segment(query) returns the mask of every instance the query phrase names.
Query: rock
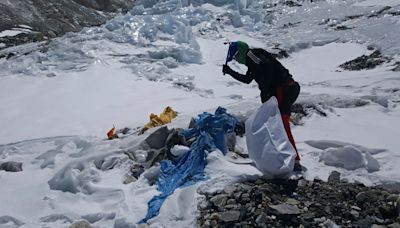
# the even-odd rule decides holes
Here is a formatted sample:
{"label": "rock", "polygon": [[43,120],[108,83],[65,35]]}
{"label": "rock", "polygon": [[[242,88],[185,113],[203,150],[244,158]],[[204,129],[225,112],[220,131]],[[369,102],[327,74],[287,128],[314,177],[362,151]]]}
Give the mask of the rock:
{"label": "rock", "polygon": [[394,207],[386,205],[383,205],[378,208],[378,209],[383,218],[389,219],[392,218],[396,218],[397,216],[397,212]]}
{"label": "rock", "polygon": [[224,194],[220,194],[222,195],[218,195],[211,198],[210,201],[211,202],[218,208],[221,209],[225,207],[223,206],[225,206],[228,199],[228,196]]}
{"label": "rock", "polygon": [[257,217],[255,221],[258,225],[262,225],[266,223],[267,221],[267,216],[264,212],[262,213]]}
{"label": "rock", "polygon": [[359,212],[355,210],[351,210],[350,214],[356,219],[360,216],[360,213]]}
{"label": "rock", "polygon": [[374,224],[370,227],[373,228],[386,228],[386,226]]}
{"label": "rock", "polygon": [[166,146],[166,140],[169,134],[169,131],[167,127],[165,126],[159,128],[148,136],[145,140],[145,141],[150,148],[153,149],[160,149]]}
{"label": "rock", "polygon": [[396,209],[398,214],[400,215],[400,197],[399,197],[396,202]]}
{"label": "rock", "polygon": [[298,181],[298,187],[303,187],[307,186],[308,182],[307,180],[303,179],[302,179]]}
{"label": "rock", "polygon": [[138,164],[135,164],[131,166],[130,171],[130,176],[134,177],[134,178],[138,179],[139,177],[145,170],[146,169],[142,168],[144,167]]}
{"label": "rock", "polygon": [[399,195],[397,194],[392,194],[387,197],[387,201],[392,202],[396,202],[399,197]]}
{"label": "rock", "polygon": [[169,152],[175,145],[180,145],[189,146],[188,142],[186,142],[185,137],[182,136],[178,133],[183,129],[177,128],[173,128],[175,129],[170,130],[166,139],[165,144],[167,148],[167,154],[170,160],[171,159],[177,159],[177,157]]}
{"label": "rock", "polygon": [[387,226],[390,228],[400,228],[400,224],[398,223],[394,223]]}
{"label": "rock", "polygon": [[357,221],[358,228],[359,227],[371,227],[374,222],[374,218],[373,220],[372,218],[368,216],[364,218]]}
{"label": "rock", "polygon": [[286,202],[287,204],[294,205],[298,205],[301,203],[299,201],[291,198],[288,198]]}
{"label": "rock", "polygon": [[283,215],[297,215],[301,213],[301,210],[296,206],[291,205],[284,203],[283,204],[273,205],[269,206],[269,208],[272,214],[274,214],[278,216]]}
{"label": "rock", "polygon": [[241,195],[240,199],[242,203],[246,203],[251,201],[250,196],[250,194],[248,193],[245,193],[241,194]]}
{"label": "rock", "polygon": [[46,37],[54,37],[63,35],[68,32],[76,32],[81,30],[85,27],[101,25],[111,17],[115,16],[115,12],[130,10],[135,1],[129,0],[66,0],[62,1],[56,0],[37,0],[33,1],[15,0],[10,5],[5,2],[0,2],[0,13],[1,17],[0,24],[0,31],[13,29],[22,25],[26,25],[34,29],[35,33],[24,33],[9,37],[0,37],[0,43],[5,43],[6,47],[14,46],[30,42],[36,42],[46,40]]}
{"label": "rock", "polygon": [[340,181],[340,175],[341,175],[340,173],[336,171],[332,171],[329,176],[328,179],[328,183],[339,183]]}
{"label": "rock", "polygon": [[211,214],[209,219],[219,220],[218,219],[220,218],[220,214],[215,212]]}
{"label": "rock", "polygon": [[113,169],[118,163],[119,162],[119,158],[117,157],[113,157],[105,159],[103,163],[102,163],[100,168],[102,171],[109,170]]}
{"label": "rock", "polygon": [[22,168],[22,164],[24,163],[18,162],[8,161],[10,162],[5,162],[0,164],[0,170],[4,170],[8,172],[18,172],[23,171]]}
{"label": "rock", "polygon": [[394,65],[394,69],[393,67],[392,71],[399,72],[400,70],[400,62],[396,62]]}
{"label": "rock", "polygon": [[239,219],[240,215],[240,211],[233,210],[231,211],[222,212],[220,216],[220,220],[221,220],[225,222],[229,222],[236,221]]}
{"label": "rock", "polygon": [[75,222],[73,224],[68,227],[70,228],[92,228],[92,227],[87,221],[83,220]]}
{"label": "rock", "polygon": [[235,191],[235,187],[231,186],[226,186],[225,188],[224,186],[223,192],[229,195],[230,197]]}
{"label": "rock", "polygon": [[208,221],[205,221],[203,225],[202,224],[200,228],[208,228],[212,225],[210,225],[210,221],[206,220]]}
{"label": "rock", "polygon": [[133,182],[137,181],[137,178],[134,177],[130,175],[126,175],[124,181],[123,179],[123,184],[129,184]]}
{"label": "rock", "polygon": [[358,211],[362,211],[360,210],[362,209],[356,206],[351,206],[351,209]]}
{"label": "rock", "polygon": [[47,34],[50,38],[54,38],[58,36],[52,31],[48,31]]}
{"label": "rock", "polygon": [[386,59],[384,58],[379,50],[375,50],[374,52],[369,55],[363,55],[353,60],[344,63],[339,66],[343,69],[353,71],[363,70],[368,69],[372,69],[379,65],[380,65],[385,62]]}
{"label": "rock", "polygon": [[[334,184],[316,180],[311,185],[305,184],[301,187],[296,183],[296,192],[286,190],[293,184],[282,180],[266,180],[262,182],[251,181],[233,184],[226,188],[227,190],[211,193],[205,193],[206,200],[211,206],[204,209],[199,208],[200,212],[199,224],[203,224],[211,214],[217,212],[221,218],[213,217],[219,223],[215,226],[224,227],[298,227],[302,224],[306,227],[370,227],[374,224],[379,225],[385,225],[399,223],[400,221],[397,210],[397,202],[392,202],[398,195],[398,191],[384,189],[380,186],[370,187],[357,183],[344,183]],[[214,202],[222,201],[233,204],[226,204],[222,210],[217,210],[211,201],[212,198]],[[335,182],[339,179],[335,177]],[[222,194],[222,198],[217,197]],[[226,192],[233,193],[228,195]]]}
{"label": "rock", "polygon": [[210,224],[212,228],[213,227],[216,227],[218,224],[219,223],[215,220],[211,220]]}
{"label": "rock", "polygon": [[361,203],[365,201],[369,198],[369,196],[368,192],[361,192],[357,194],[356,197],[356,201]]}

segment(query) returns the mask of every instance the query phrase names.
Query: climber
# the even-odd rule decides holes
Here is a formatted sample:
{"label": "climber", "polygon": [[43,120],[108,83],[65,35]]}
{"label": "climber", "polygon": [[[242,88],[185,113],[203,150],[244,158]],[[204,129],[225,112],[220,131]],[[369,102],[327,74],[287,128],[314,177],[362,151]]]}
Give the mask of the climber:
{"label": "climber", "polygon": [[[294,139],[290,129],[290,122],[291,108],[298,96],[300,91],[300,87],[299,83],[293,80],[292,76],[289,72],[272,54],[265,50],[260,48],[250,48],[245,42],[240,41],[230,42],[226,62],[223,66],[222,73],[231,75],[235,79],[241,82],[248,84],[253,80],[255,80],[261,93],[260,94],[262,103],[266,102],[271,96],[276,96],[284,127],[290,142],[293,146],[296,152],[296,161],[294,167],[294,171],[301,171],[300,159]],[[233,60],[234,58],[238,63],[246,65],[248,69],[246,75],[241,74],[231,69],[227,63]]]}

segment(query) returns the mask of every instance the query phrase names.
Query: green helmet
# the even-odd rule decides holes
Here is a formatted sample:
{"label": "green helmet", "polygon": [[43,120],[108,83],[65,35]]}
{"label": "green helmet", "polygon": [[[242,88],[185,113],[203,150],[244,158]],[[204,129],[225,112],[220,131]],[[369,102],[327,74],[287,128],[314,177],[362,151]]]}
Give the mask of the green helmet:
{"label": "green helmet", "polygon": [[240,63],[243,64],[245,64],[246,60],[246,55],[249,48],[249,47],[245,42],[239,41],[235,41],[237,42],[232,42],[230,43],[226,62],[232,61],[234,59]]}
{"label": "green helmet", "polygon": [[236,59],[239,63],[244,64],[246,63],[246,57],[249,47],[247,43],[241,41],[237,41],[238,55],[236,58]]}

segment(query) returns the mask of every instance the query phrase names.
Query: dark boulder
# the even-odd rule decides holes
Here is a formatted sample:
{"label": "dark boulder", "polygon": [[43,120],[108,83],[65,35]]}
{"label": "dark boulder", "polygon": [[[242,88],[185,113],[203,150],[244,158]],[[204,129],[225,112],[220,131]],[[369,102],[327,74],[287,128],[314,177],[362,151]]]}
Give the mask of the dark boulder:
{"label": "dark boulder", "polygon": [[0,164],[0,170],[4,170],[8,172],[18,172],[23,171],[22,168],[22,164],[21,162],[17,162],[9,161],[10,162],[5,162]]}

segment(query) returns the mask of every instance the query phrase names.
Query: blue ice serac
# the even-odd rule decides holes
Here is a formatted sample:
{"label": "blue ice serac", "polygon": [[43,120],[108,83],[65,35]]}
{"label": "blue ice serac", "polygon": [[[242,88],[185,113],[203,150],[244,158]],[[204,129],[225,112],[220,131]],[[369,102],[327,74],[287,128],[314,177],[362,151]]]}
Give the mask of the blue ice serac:
{"label": "blue ice serac", "polygon": [[196,140],[192,144],[189,151],[176,161],[166,160],[161,161],[160,173],[157,182],[157,190],[161,192],[161,194],[154,197],[148,202],[148,212],[145,218],[138,223],[145,223],[150,219],[158,215],[161,207],[166,198],[174,192],[177,188],[191,185],[207,178],[204,173],[204,169],[206,165],[206,160],[207,154],[217,148],[222,152],[226,151],[224,136],[227,133],[233,132],[235,127],[238,122],[237,118],[227,113],[225,108],[219,107],[216,110],[214,115],[206,112],[200,114],[195,120],[194,128],[187,129],[180,132],[180,134],[186,138],[196,137]]}

